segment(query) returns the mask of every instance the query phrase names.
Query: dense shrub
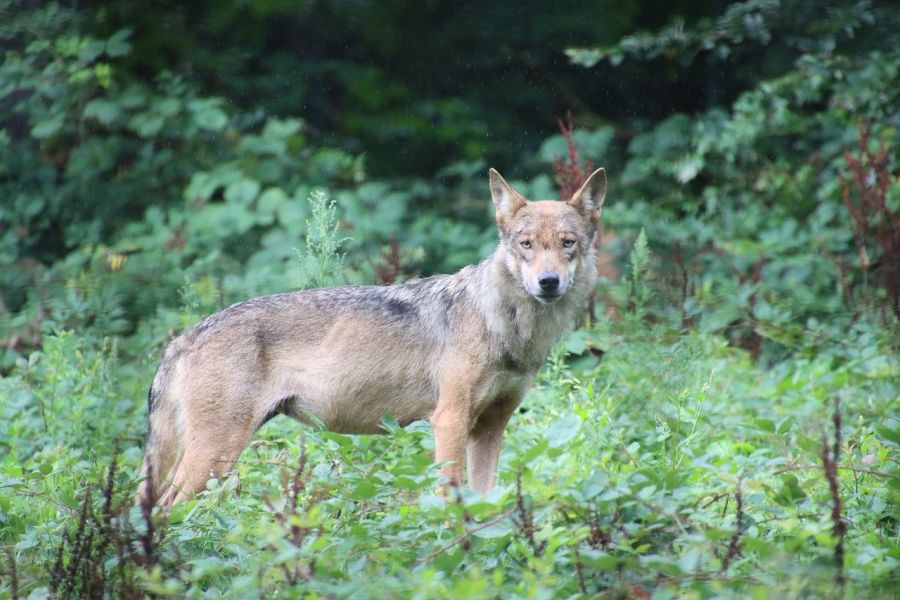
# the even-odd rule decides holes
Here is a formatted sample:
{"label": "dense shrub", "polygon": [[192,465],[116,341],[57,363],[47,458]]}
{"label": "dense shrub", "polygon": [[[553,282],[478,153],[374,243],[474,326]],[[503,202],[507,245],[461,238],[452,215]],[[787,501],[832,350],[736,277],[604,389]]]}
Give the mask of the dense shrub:
{"label": "dense shrub", "polygon": [[[698,19],[695,5],[643,17],[637,3],[624,2],[594,47],[572,47],[565,68],[509,46],[500,53],[567,99],[574,115],[541,144],[529,122],[514,153],[484,139],[489,106],[502,133],[521,115],[499,101],[514,94],[516,106],[545,96],[512,77],[498,84],[496,56],[472,65],[471,81],[490,81],[491,92],[467,91],[466,101],[424,99],[407,115],[418,65],[478,29],[453,19],[406,65],[386,23],[418,30],[448,6],[436,2],[413,14],[398,3],[351,3],[356,10],[325,9],[309,21],[329,33],[370,20],[370,37],[356,42],[398,62],[364,68],[289,53],[296,43],[264,34],[281,17],[290,26],[292,3],[225,4],[215,21],[203,2],[156,19],[156,5],[99,2],[80,12],[55,4],[0,2],[0,199],[0,597],[624,597],[890,597],[898,585],[897,504],[900,434],[896,267],[898,76],[898,12],[885,4],[750,1],[730,4],[720,16]],[[510,427],[501,459],[500,486],[485,498],[461,489],[438,495],[430,424],[383,421],[387,436],[344,436],[277,419],[260,430],[231,477],[210,483],[207,493],[163,514],[132,503],[146,422],[146,390],[166,341],[207,314],[246,297],[308,286],[399,281],[476,262],[495,245],[484,157],[512,162],[502,170],[529,198],[563,197],[593,164],[606,166],[610,177],[602,252],[617,264],[597,289],[597,322],[562,338]],[[329,95],[313,86],[330,70],[362,108],[348,109],[332,138],[289,101],[288,64],[307,76],[298,95],[320,114]],[[657,102],[610,109],[602,120],[567,81],[596,90],[619,78],[610,98],[640,98],[648,81],[659,86]],[[583,13],[563,9],[546,34],[557,46],[591,43]],[[413,164],[443,166],[415,177],[372,178],[361,150],[378,153],[378,170],[405,173],[403,142],[423,153]],[[680,12],[689,19],[615,41],[612,33]],[[191,9],[205,19],[178,44],[168,37]],[[509,40],[540,36],[509,9]],[[442,94],[441,72],[420,73],[422,94]],[[221,56],[205,36],[219,31]],[[685,89],[702,95],[696,102],[678,98]],[[267,89],[279,97],[252,102]]]}

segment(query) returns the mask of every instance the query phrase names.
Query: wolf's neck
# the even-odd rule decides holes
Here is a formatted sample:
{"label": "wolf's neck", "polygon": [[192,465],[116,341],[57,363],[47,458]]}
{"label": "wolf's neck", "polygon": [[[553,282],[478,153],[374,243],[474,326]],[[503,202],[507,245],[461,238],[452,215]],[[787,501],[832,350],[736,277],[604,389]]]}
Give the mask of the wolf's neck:
{"label": "wolf's neck", "polygon": [[542,363],[550,349],[563,333],[574,326],[577,314],[582,308],[587,298],[589,283],[579,274],[572,289],[562,298],[553,304],[541,304],[528,293],[520,281],[508,270],[502,248],[477,266],[478,272],[477,298],[487,329],[499,339],[505,350],[517,358],[530,362]]}

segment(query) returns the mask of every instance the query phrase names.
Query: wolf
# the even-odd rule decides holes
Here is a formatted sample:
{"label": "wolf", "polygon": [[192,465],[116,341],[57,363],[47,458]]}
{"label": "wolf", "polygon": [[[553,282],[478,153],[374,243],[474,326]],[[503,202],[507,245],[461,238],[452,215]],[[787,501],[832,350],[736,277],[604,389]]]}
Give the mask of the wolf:
{"label": "wolf", "polygon": [[138,501],[168,506],[204,490],[209,479],[229,472],[257,429],[279,414],[344,433],[379,434],[381,419],[390,414],[401,424],[428,419],[434,427],[435,457],[448,484],[461,484],[467,469],[469,488],[485,494],[493,488],[504,429],[554,344],[579,318],[597,277],[596,237],[607,184],[604,168],[596,170],[570,200],[529,201],[514,189],[492,168],[488,177],[499,234],[497,250],[481,262],[457,272],[383,286],[347,286],[280,293],[237,303],[203,320],[169,344],[148,393],[149,423]]}

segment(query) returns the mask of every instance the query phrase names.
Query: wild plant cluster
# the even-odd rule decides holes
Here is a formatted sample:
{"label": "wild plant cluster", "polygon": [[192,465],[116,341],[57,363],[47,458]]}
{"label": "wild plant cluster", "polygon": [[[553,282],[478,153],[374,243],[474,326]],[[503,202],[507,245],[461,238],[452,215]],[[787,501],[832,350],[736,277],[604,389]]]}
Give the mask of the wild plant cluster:
{"label": "wild plant cluster", "polygon": [[[337,598],[891,598],[899,586],[900,424],[897,291],[898,233],[897,123],[900,15],[875,4],[748,1],[731,4],[718,16],[626,36],[613,45],[566,49],[580,76],[614,78],[618,69],[660,67],[697,77],[762,50],[790,58],[782,70],[760,72],[732,97],[718,98],[703,110],[611,123],[578,112],[559,120],[559,133],[528,149],[512,172],[514,185],[531,198],[566,197],[595,165],[607,167],[610,179],[600,251],[613,267],[601,279],[585,326],[562,337],[506,433],[497,488],[485,497],[457,487],[441,494],[428,422],[402,427],[388,415],[383,436],[346,436],[278,418],[263,426],[228,478],[211,481],[204,495],[164,512],[133,503],[147,419],[146,391],[166,342],[202,317],[240,299],[288,289],[349,283],[387,283],[462,267],[483,258],[496,243],[483,159],[459,156],[430,177],[374,177],[352,142],[329,145],[301,113],[243,109],[227,94],[211,95],[184,73],[162,72],[147,80],[128,76],[138,32],[121,28],[102,36],[80,12],[55,4],[0,2],[0,38],[7,49],[0,65],[0,532],[0,598],[210,597]],[[451,134],[474,135],[479,121],[472,117]],[[414,119],[391,114],[391,133]]]}

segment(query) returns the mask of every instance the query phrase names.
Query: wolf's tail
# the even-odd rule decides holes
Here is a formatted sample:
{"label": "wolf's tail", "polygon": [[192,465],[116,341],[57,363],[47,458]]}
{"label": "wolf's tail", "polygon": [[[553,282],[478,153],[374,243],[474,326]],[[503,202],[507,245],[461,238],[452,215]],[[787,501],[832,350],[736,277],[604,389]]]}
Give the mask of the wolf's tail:
{"label": "wolf's tail", "polygon": [[136,500],[136,504],[152,506],[158,503],[170,484],[183,452],[182,441],[182,405],[172,394],[171,383],[174,367],[168,351],[155,377],[148,394],[148,405],[149,421],[143,461],[140,471],[141,480]]}

